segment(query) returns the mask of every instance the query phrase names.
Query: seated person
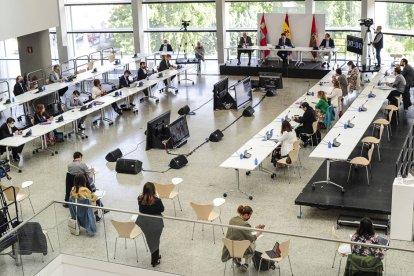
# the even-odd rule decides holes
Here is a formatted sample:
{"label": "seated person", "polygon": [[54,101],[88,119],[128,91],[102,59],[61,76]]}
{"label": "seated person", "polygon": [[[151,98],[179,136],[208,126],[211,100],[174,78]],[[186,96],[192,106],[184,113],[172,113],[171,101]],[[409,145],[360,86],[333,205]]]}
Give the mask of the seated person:
{"label": "seated person", "polygon": [[303,135],[299,135],[302,133],[309,134],[313,134],[314,132],[313,128],[313,124],[316,120],[316,116],[315,112],[311,106],[306,102],[303,102],[300,106],[300,108],[302,108],[304,112],[302,116],[303,117],[296,117],[296,115],[293,119],[297,122],[301,124],[301,126],[300,126],[295,129],[296,135],[298,137],[303,141],[303,146],[306,147],[309,141],[308,137]]}
{"label": "seated person", "polygon": [[[237,267],[239,267],[244,270],[247,271],[249,265],[251,261],[254,254],[256,245],[255,244],[256,239],[261,235],[261,232],[257,231],[256,234],[252,234],[252,230],[247,230],[234,228],[228,228],[226,235],[227,239],[239,241],[244,240],[249,240],[251,243],[245,252],[243,257],[245,258],[245,263],[241,265],[241,259],[233,259]],[[229,224],[230,225],[240,226],[245,227],[253,227],[247,222],[251,217],[253,211],[250,206],[246,206],[240,205],[237,210],[239,215],[234,217],[230,219]],[[222,252],[221,261],[226,262],[231,258],[228,249],[224,246]],[[260,224],[255,227],[262,230],[265,225]]]}
{"label": "seated person", "polygon": [[[352,236],[351,241],[369,244],[379,244],[379,240],[377,235],[375,234],[375,230],[372,222],[369,218],[365,217],[366,218],[361,219],[359,227],[355,234]],[[353,254],[361,256],[372,256],[380,259],[384,259],[384,249],[378,248],[366,247],[358,245],[351,245],[352,253]]]}
{"label": "seated person", "polygon": [[390,104],[397,106],[399,101],[395,98],[403,94],[405,91],[406,85],[406,81],[404,77],[401,73],[401,68],[399,67],[395,67],[394,70],[394,74],[395,78],[394,82],[390,83],[386,82],[388,83],[385,84],[396,89],[391,91],[387,98]]}
{"label": "seated person", "polygon": [[[281,47],[282,48],[286,46],[289,47],[293,47],[293,46],[290,39],[288,38],[287,37],[285,32],[281,33],[281,39],[280,37],[277,45]],[[288,51],[283,51],[279,50],[277,53],[277,54],[283,61],[283,63],[287,63],[288,59],[288,55],[291,53]]]}
{"label": "seated person", "polygon": [[237,53],[237,57],[238,61],[237,65],[239,65],[241,64],[240,59],[241,53],[247,53],[249,58],[248,65],[250,66],[252,51],[254,50],[240,50],[241,48],[245,48],[249,46],[253,46],[253,44],[250,36],[249,35],[248,37],[246,32],[243,32],[242,36],[239,41]]}
{"label": "seated person", "polygon": [[[319,48],[324,49],[330,49],[335,48],[334,42],[333,38],[332,40],[329,33],[326,33],[325,36],[320,45]],[[330,63],[332,54],[330,50],[329,52],[320,52],[320,57],[323,62],[322,66],[323,68],[326,64],[328,68],[330,67]],[[325,62],[324,60],[324,56],[328,56],[328,62]]]}
{"label": "seated person", "polygon": [[[158,70],[160,72],[165,71],[163,70],[174,69],[178,68],[170,63],[171,57],[171,56],[172,55],[168,54],[166,55],[165,55],[159,65]],[[168,86],[168,82],[166,78],[164,81],[165,86]],[[175,78],[175,74],[174,76],[170,77],[170,81],[171,81]]]}
{"label": "seated person", "polygon": [[293,151],[293,145],[296,140],[297,142],[297,138],[295,132],[294,133],[291,124],[286,120],[282,120],[281,134],[280,138],[276,139],[281,143],[273,152],[272,155],[272,163],[276,166],[278,160],[287,156],[292,149]]}
{"label": "seated person", "polygon": [[[49,81],[50,83],[63,82],[64,80],[63,76],[62,75],[61,70],[59,65],[54,65],[53,67],[53,71],[49,76]],[[62,97],[68,89],[68,87],[64,87],[64,88],[58,90],[58,93],[60,97]]]}
{"label": "seated person", "polygon": [[[125,70],[123,76],[122,75],[119,79],[119,88],[130,87],[130,83],[132,83],[133,82],[129,80],[130,75],[131,77],[131,72],[129,70]],[[134,102],[134,97],[132,94],[129,98],[129,102],[130,106],[134,107],[136,105],[132,102]]]}
{"label": "seated person", "polygon": [[[79,174],[75,176],[74,180],[74,184],[70,194],[71,199],[88,199],[91,201],[92,205],[97,206],[97,203],[98,197],[86,187],[86,178],[83,174]],[[97,222],[101,220],[99,216],[98,217],[98,212],[97,210],[93,213],[95,213],[95,217]]]}
{"label": "seated person", "polygon": [[[91,92],[92,96],[91,96],[93,100],[101,96],[104,96],[106,93],[107,92],[103,90],[101,86],[100,81],[99,79],[94,79],[93,84],[94,85]],[[114,111],[120,115],[122,115],[122,111],[118,106],[116,102],[115,102],[111,104],[113,105],[112,106],[114,110]]]}
{"label": "seated person", "polygon": [[[137,80],[139,81],[147,79],[152,73],[150,71],[146,65],[146,63],[144,62],[140,62],[140,66],[138,70]],[[148,97],[148,88],[143,91],[143,92],[146,97]],[[155,86],[154,84],[151,88]]]}
{"label": "seated person", "polygon": [[[34,125],[41,123],[49,122],[53,121],[54,117],[47,114],[44,104],[39,104],[36,106],[36,110],[34,116]],[[53,145],[55,142],[55,137],[57,134],[57,130],[52,130],[54,131],[47,134],[46,135],[47,140],[46,138],[48,144]]]}
{"label": "seated person", "polygon": [[169,44],[167,39],[164,39],[163,44],[162,43],[159,49],[159,51],[166,52],[173,52],[173,49],[171,45]]}
{"label": "seated person", "polygon": [[24,80],[23,76],[19,76],[21,75],[17,76],[15,86],[14,84],[13,92],[14,96],[17,96],[23,94],[25,92],[27,92],[27,88],[25,84],[24,85]]}
{"label": "seated person", "polygon": [[199,41],[198,41],[195,48],[194,49],[195,53],[195,57],[200,60],[205,61],[205,50],[204,48]]}
{"label": "seated person", "polygon": [[[69,110],[80,109],[81,106],[84,106],[84,104],[80,99],[80,93],[78,90],[74,90],[71,96],[66,98],[65,103],[66,110]],[[83,118],[78,119],[78,128],[81,130],[85,130],[85,127],[84,122],[86,118],[86,116],[82,117]]]}
{"label": "seated person", "polygon": [[327,98],[329,98],[332,105],[332,100],[336,100],[337,102],[338,110],[339,112],[343,111],[343,105],[342,107],[343,99],[343,92],[341,88],[340,89],[340,84],[336,77],[334,76],[332,76],[332,82],[334,87],[332,91],[327,95]]}
{"label": "seated person", "polygon": [[315,109],[318,111],[320,111],[323,115],[326,114],[327,109],[329,106],[329,104],[324,91],[318,91],[317,96],[319,99],[318,103],[315,105]]}
{"label": "seated person", "polygon": [[[15,119],[11,117],[7,118],[6,122],[1,125],[0,130],[0,140],[5,138],[10,137],[17,135],[21,135],[22,131],[15,127]],[[24,145],[23,143],[23,145],[16,147],[11,147],[13,159],[16,162],[20,161],[21,153],[23,149]],[[0,146],[0,150],[1,154],[5,152],[6,152],[6,147],[4,146]]]}

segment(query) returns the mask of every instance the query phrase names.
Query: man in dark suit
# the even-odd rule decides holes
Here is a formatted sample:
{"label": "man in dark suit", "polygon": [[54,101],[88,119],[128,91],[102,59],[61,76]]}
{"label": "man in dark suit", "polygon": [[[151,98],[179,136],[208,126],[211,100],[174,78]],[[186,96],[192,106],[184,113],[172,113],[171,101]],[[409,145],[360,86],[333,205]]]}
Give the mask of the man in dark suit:
{"label": "man in dark suit", "polygon": [[381,50],[383,47],[383,39],[382,26],[377,26],[376,30],[376,34],[372,43],[374,48],[375,48],[377,61],[377,67],[381,67],[381,58],[380,54]]}
{"label": "man in dark suit", "polygon": [[24,79],[21,75],[17,76],[15,86],[14,84],[13,94],[16,96],[23,94],[25,92],[27,92],[27,88],[24,83]]}
{"label": "man in dark suit", "polygon": [[[331,38],[329,33],[326,33],[325,36],[320,45],[319,48],[324,49],[331,49],[335,48],[334,40],[332,39]],[[330,51],[328,52],[321,52],[320,56],[323,62],[322,66],[323,68],[326,64],[329,69],[330,65],[331,57],[332,55]],[[324,56],[328,56],[328,62],[325,62],[324,60]]]}
{"label": "man in dark suit", "polygon": [[240,59],[241,53],[247,53],[249,58],[248,65],[250,66],[252,50],[240,50],[249,46],[253,46],[253,44],[250,36],[247,36],[247,34],[245,31],[242,35],[242,36],[239,41],[237,54],[238,64],[236,65],[240,65],[241,64]]}
{"label": "man in dark suit", "polygon": [[[21,135],[22,131],[15,127],[15,119],[11,117],[9,117],[6,121],[6,122],[1,125],[0,130],[0,140],[5,138],[10,137],[17,135]],[[12,149],[13,160],[17,162],[20,161],[20,156],[24,146],[24,144],[18,147],[14,147],[10,148]],[[6,151],[6,147],[2,146],[0,146],[0,152],[1,154],[5,152]]]}
{"label": "man in dark suit", "polygon": [[[163,70],[174,69],[177,67],[170,63],[171,57],[170,53],[169,55],[168,53],[162,60],[159,65],[158,70],[160,72],[165,71]],[[164,80],[164,84],[167,86],[168,85],[168,81],[166,80]],[[171,77],[170,80],[171,82],[175,77],[175,75]]]}
{"label": "man in dark suit", "polygon": [[[139,81],[144,80],[151,75],[151,74],[147,67],[145,62],[140,62],[140,68],[138,69],[138,73],[137,80]],[[143,91],[145,96],[148,97],[148,89],[146,89]],[[153,87],[152,85],[151,89]]]}
{"label": "man in dark suit", "polygon": [[[293,46],[290,39],[288,37],[287,39],[286,33],[281,33],[281,38],[279,38],[278,45],[280,48],[289,47],[293,47]],[[287,63],[287,59],[289,54],[289,51],[281,51],[279,50],[277,54],[283,61],[283,63]]]}
{"label": "man in dark suit", "polygon": [[[119,79],[119,88],[121,88],[130,87],[131,81],[129,79],[131,72],[129,70],[125,70],[123,76],[122,75]],[[134,107],[136,105],[132,102],[134,102],[134,96],[130,96],[129,98],[129,102],[130,106]]]}
{"label": "man in dark suit", "polygon": [[400,66],[403,66],[403,71],[402,69],[401,75],[405,78],[406,82],[406,88],[404,93],[403,94],[403,99],[404,109],[406,110],[412,105],[410,97],[410,88],[414,86],[414,70],[412,66],[408,64],[408,60],[404,58],[400,60]]}
{"label": "man in dark suit", "polygon": [[159,51],[166,52],[173,52],[173,48],[172,47],[168,42],[168,40],[164,39],[164,43],[162,44],[161,45],[159,49]]}

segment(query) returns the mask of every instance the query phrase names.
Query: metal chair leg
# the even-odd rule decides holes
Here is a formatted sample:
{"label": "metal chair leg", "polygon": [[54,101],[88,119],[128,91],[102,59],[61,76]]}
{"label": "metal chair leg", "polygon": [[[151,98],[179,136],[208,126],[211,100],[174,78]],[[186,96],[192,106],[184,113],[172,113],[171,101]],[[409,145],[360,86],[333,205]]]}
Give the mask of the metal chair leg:
{"label": "metal chair leg", "polygon": [[115,258],[116,253],[117,239],[118,239],[116,236],[115,242],[114,255],[114,260]]}
{"label": "metal chair leg", "polygon": [[46,231],[46,236],[50,245],[52,252],[54,252],[54,249],[49,236],[47,232]]}
{"label": "metal chair leg", "polygon": [[380,144],[377,144],[378,155],[379,161],[381,161],[381,157]]}
{"label": "metal chair leg", "polygon": [[173,198],[172,200],[174,208],[174,214],[176,218],[176,211],[175,202]]}
{"label": "metal chair leg", "polygon": [[137,261],[138,263],[138,252],[137,248],[136,239],[134,239],[135,248],[136,250],[135,249],[136,253]]}
{"label": "metal chair leg", "polygon": [[350,168],[349,169],[347,183],[348,183],[350,178],[352,166],[352,164],[350,164]]}
{"label": "metal chair leg", "polygon": [[[292,275],[293,276],[293,272],[290,259],[290,258],[289,254],[288,257],[290,268]],[[279,269],[279,271],[280,271],[280,270]]]}
{"label": "metal chair leg", "polygon": [[195,221],[193,225],[192,239],[193,240],[194,235],[195,223]]}
{"label": "metal chair leg", "polygon": [[147,253],[148,251],[148,247],[146,241],[144,237],[144,235],[142,235],[142,236]]}
{"label": "metal chair leg", "polygon": [[[221,225],[222,224],[221,217],[219,215],[219,219]],[[222,227],[221,226],[222,230],[223,236],[224,234],[224,228]]]}
{"label": "metal chair leg", "polygon": [[35,215],[35,211],[32,203],[30,197],[28,197],[32,210]]}
{"label": "metal chair leg", "polygon": [[290,167],[288,164],[288,171],[289,181],[289,185],[291,183],[290,176]]}
{"label": "metal chair leg", "polygon": [[341,256],[338,270],[338,276],[340,275],[341,265],[343,256],[342,258]]}
{"label": "metal chair leg", "polygon": [[334,257],[333,261],[332,268],[334,268],[334,266],[337,254],[337,249],[335,249]]}
{"label": "metal chair leg", "polygon": [[370,185],[369,177],[370,179],[369,175],[368,166],[364,166],[366,167],[366,171],[367,177],[368,185]]}
{"label": "metal chair leg", "polygon": [[213,242],[215,245],[215,236],[214,225],[212,226],[213,228]]}
{"label": "metal chair leg", "polygon": [[295,166],[298,172],[300,179],[301,177],[299,166],[295,165],[297,166]]}
{"label": "metal chair leg", "polygon": [[180,200],[179,195],[177,195],[178,203],[179,201],[180,210],[182,211],[181,203]]}

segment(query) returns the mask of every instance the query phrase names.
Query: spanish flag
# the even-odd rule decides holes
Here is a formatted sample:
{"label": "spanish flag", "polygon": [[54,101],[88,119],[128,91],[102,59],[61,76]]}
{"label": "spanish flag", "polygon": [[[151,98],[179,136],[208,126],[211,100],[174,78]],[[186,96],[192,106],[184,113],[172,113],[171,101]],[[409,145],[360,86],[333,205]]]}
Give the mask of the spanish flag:
{"label": "spanish flag", "polygon": [[286,12],[285,20],[283,25],[282,32],[283,32],[287,35],[285,36],[290,39],[291,40],[292,40],[289,24],[288,14]]}

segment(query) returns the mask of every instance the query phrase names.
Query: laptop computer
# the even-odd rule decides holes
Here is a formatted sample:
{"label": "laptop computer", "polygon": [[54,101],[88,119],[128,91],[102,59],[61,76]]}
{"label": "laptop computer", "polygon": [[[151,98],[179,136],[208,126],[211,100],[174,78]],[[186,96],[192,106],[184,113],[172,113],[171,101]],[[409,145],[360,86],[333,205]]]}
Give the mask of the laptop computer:
{"label": "laptop computer", "polygon": [[22,136],[24,137],[28,137],[32,135],[32,130],[30,129]]}
{"label": "laptop computer", "polygon": [[265,252],[269,257],[273,259],[275,258],[279,258],[281,256],[281,252],[279,246],[279,244],[280,243],[276,242],[272,250],[265,251]]}
{"label": "laptop computer", "polygon": [[138,84],[138,82],[133,82],[130,84],[130,88],[133,88],[137,86]]}

